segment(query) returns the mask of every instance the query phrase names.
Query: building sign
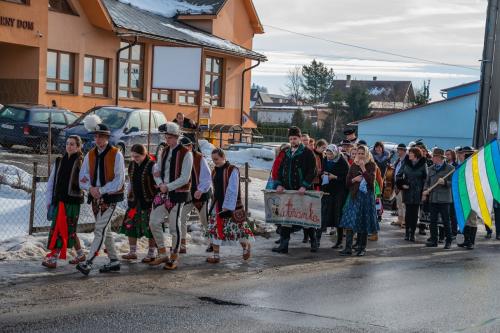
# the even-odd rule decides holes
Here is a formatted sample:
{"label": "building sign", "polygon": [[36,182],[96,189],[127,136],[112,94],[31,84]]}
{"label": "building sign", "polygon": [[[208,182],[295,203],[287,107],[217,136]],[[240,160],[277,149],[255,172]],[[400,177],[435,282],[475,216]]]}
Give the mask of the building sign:
{"label": "building sign", "polygon": [[283,193],[278,193],[273,190],[264,190],[265,214],[266,223],[270,223],[284,225],[295,225],[305,227],[321,228],[321,199],[324,192],[314,191],[307,191],[304,195],[300,194],[296,191],[286,191]]}
{"label": "building sign", "polygon": [[180,90],[191,90],[198,91],[200,87],[201,55],[201,48],[179,47],[174,47],[154,46],[154,53],[153,76],[153,88]]}
{"label": "building sign", "polygon": [[17,19],[16,18],[0,16],[0,24],[1,26],[5,26],[26,30],[34,30],[34,23],[33,21],[29,21]]}

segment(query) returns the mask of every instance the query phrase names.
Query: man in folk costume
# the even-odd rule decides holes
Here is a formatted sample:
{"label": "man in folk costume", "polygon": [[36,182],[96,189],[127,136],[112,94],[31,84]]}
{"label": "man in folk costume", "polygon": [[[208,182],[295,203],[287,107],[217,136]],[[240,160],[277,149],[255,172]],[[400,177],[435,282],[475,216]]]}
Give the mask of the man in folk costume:
{"label": "man in folk costume", "polygon": [[124,157],[118,148],[109,145],[110,130],[108,126],[100,123],[99,117],[92,115],[83,120],[85,127],[94,134],[96,146],[88,152],[84,160],[79,176],[80,188],[88,192],[88,200],[91,204],[95,219],[94,239],[90,249],[89,259],[85,263],[81,263],[76,267],[82,274],[87,275],[89,274],[95,258],[100,250],[103,243],[104,242],[110,262],[98,270],[102,273],[120,270],[120,264],[110,228],[110,223],[117,204],[124,200],[124,190],[125,170]]}
{"label": "man in folk costume", "polygon": [[[149,264],[152,265],[158,265],[165,263],[164,269],[169,270],[173,270],[177,268],[179,259],[179,254],[181,239],[181,214],[185,203],[190,201],[191,181],[191,175],[193,164],[193,154],[178,142],[181,135],[180,126],[172,122],[169,122],[159,127],[159,132],[165,134],[166,142],[167,146],[163,149],[158,162],[154,168],[155,183],[160,187],[160,193],[155,198],[153,202],[153,208],[150,218],[150,228],[156,242],[158,249],[158,257]],[[169,229],[172,241],[170,252],[170,257],[167,255],[162,226],[165,218],[168,217],[169,223]]]}
{"label": "man in folk costume", "polygon": [[[390,223],[400,226],[402,229],[405,225],[405,205],[403,201],[403,192],[396,188],[395,190],[397,207],[398,218],[397,222]],[[396,177],[399,172],[404,166],[406,160],[407,154],[407,148],[404,143],[400,143],[397,147],[398,158],[394,164],[395,166],[394,178],[393,183],[396,184]]]}
{"label": "man in folk costume", "polygon": [[[208,207],[209,193],[212,183],[211,170],[207,162],[202,153],[193,150],[193,142],[187,137],[183,137],[179,142],[193,154],[193,164],[191,176],[191,201],[188,201],[184,206],[181,215],[181,231],[182,235],[180,253],[187,253],[186,243],[188,214],[195,208],[198,210],[201,224],[207,229],[208,223]],[[213,250],[211,244],[207,250],[209,252]]]}
{"label": "man in folk costume", "polygon": [[[287,151],[280,168],[279,174],[277,192],[282,192],[285,190],[295,190],[302,194],[307,190],[312,190],[313,180],[316,174],[316,165],[314,155],[312,151],[304,146],[301,142],[301,130],[293,125],[288,132],[289,141],[291,148]],[[272,249],[273,252],[284,253],[288,253],[288,247],[291,231],[291,226],[287,225],[283,225],[281,230],[280,239],[280,245]],[[316,233],[314,228],[306,228],[307,232],[311,240],[311,250],[316,253],[317,247],[317,240]]]}
{"label": "man in folk costume", "polygon": [[[454,169],[451,165],[447,164],[444,158],[444,150],[439,148],[434,148],[432,154],[433,167],[429,168],[427,178],[424,185],[423,198],[423,202],[429,196],[430,208],[430,226],[431,238],[426,244],[427,247],[438,247],[438,217],[441,215],[446,238],[445,249],[450,249],[452,240],[450,220],[450,207],[452,202],[451,181],[448,179]],[[437,184],[431,191],[430,188]]]}

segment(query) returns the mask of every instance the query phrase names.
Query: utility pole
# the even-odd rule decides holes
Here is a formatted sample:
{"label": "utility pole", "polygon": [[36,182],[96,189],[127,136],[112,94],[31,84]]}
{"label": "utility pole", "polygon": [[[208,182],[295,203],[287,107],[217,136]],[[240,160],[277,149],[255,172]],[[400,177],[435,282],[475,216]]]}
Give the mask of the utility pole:
{"label": "utility pole", "polygon": [[500,29],[499,7],[500,0],[489,0],[488,4],[483,54],[481,62],[481,84],[479,100],[479,107],[477,111],[475,123],[473,143],[475,147],[480,147],[494,138],[499,138],[498,127],[500,119]]}

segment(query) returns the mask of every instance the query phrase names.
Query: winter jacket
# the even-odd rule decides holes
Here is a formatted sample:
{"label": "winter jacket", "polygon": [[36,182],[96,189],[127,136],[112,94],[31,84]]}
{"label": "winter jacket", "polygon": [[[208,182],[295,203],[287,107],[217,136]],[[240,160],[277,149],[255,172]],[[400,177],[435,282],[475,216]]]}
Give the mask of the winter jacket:
{"label": "winter jacket", "polygon": [[368,162],[365,166],[365,172],[362,172],[362,169],[355,163],[352,164],[349,170],[346,182],[348,188],[352,198],[355,198],[360,186],[360,182],[352,182],[353,178],[355,178],[361,174],[367,183],[367,189],[373,193],[375,189],[376,173],[376,164],[373,162]]}
{"label": "winter jacket", "polygon": [[316,166],[315,157],[313,151],[301,144],[293,154],[292,149],[288,149],[280,166],[279,176],[277,183],[282,186],[287,190],[299,190],[302,186],[309,190],[312,189],[313,180],[316,175]]}
{"label": "winter jacket", "polygon": [[378,155],[375,151],[376,150],[372,150],[371,152],[373,156],[375,162],[379,168],[383,178],[385,174],[387,168],[390,163],[390,154],[389,152],[384,150],[382,154]]}
{"label": "winter jacket", "polygon": [[[445,185],[439,185],[433,189],[430,193],[429,199],[430,203],[452,203],[451,178],[450,174],[445,180]],[[427,170],[428,172],[424,187],[424,191],[436,184],[439,178],[443,178],[447,175],[455,168],[445,162],[438,170],[435,164]]]}
{"label": "winter jacket", "polygon": [[[424,185],[427,175],[427,170],[426,159],[424,158],[419,159],[416,164],[412,163],[407,156],[404,161],[402,166],[399,171],[396,177],[396,182],[398,189],[403,191],[403,202],[406,204],[420,204]],[[404,189],[402,185],[408,185],[410,189]]]}

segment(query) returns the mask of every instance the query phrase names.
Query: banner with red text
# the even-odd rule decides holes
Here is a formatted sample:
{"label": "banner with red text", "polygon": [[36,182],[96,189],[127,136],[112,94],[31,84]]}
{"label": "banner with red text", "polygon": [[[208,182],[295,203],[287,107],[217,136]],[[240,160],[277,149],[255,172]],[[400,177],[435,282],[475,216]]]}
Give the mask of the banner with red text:
{"label": "banner with red text", "polygon": [[324,193],[316,191],[308,191],[304,194],[300,194],[296,191],[286,191],[282,193],[278,193],[272,190],[264,190],[265,209],[266,223],[286,225],[295,225],[305,227],[321,228],[321,199]]}

